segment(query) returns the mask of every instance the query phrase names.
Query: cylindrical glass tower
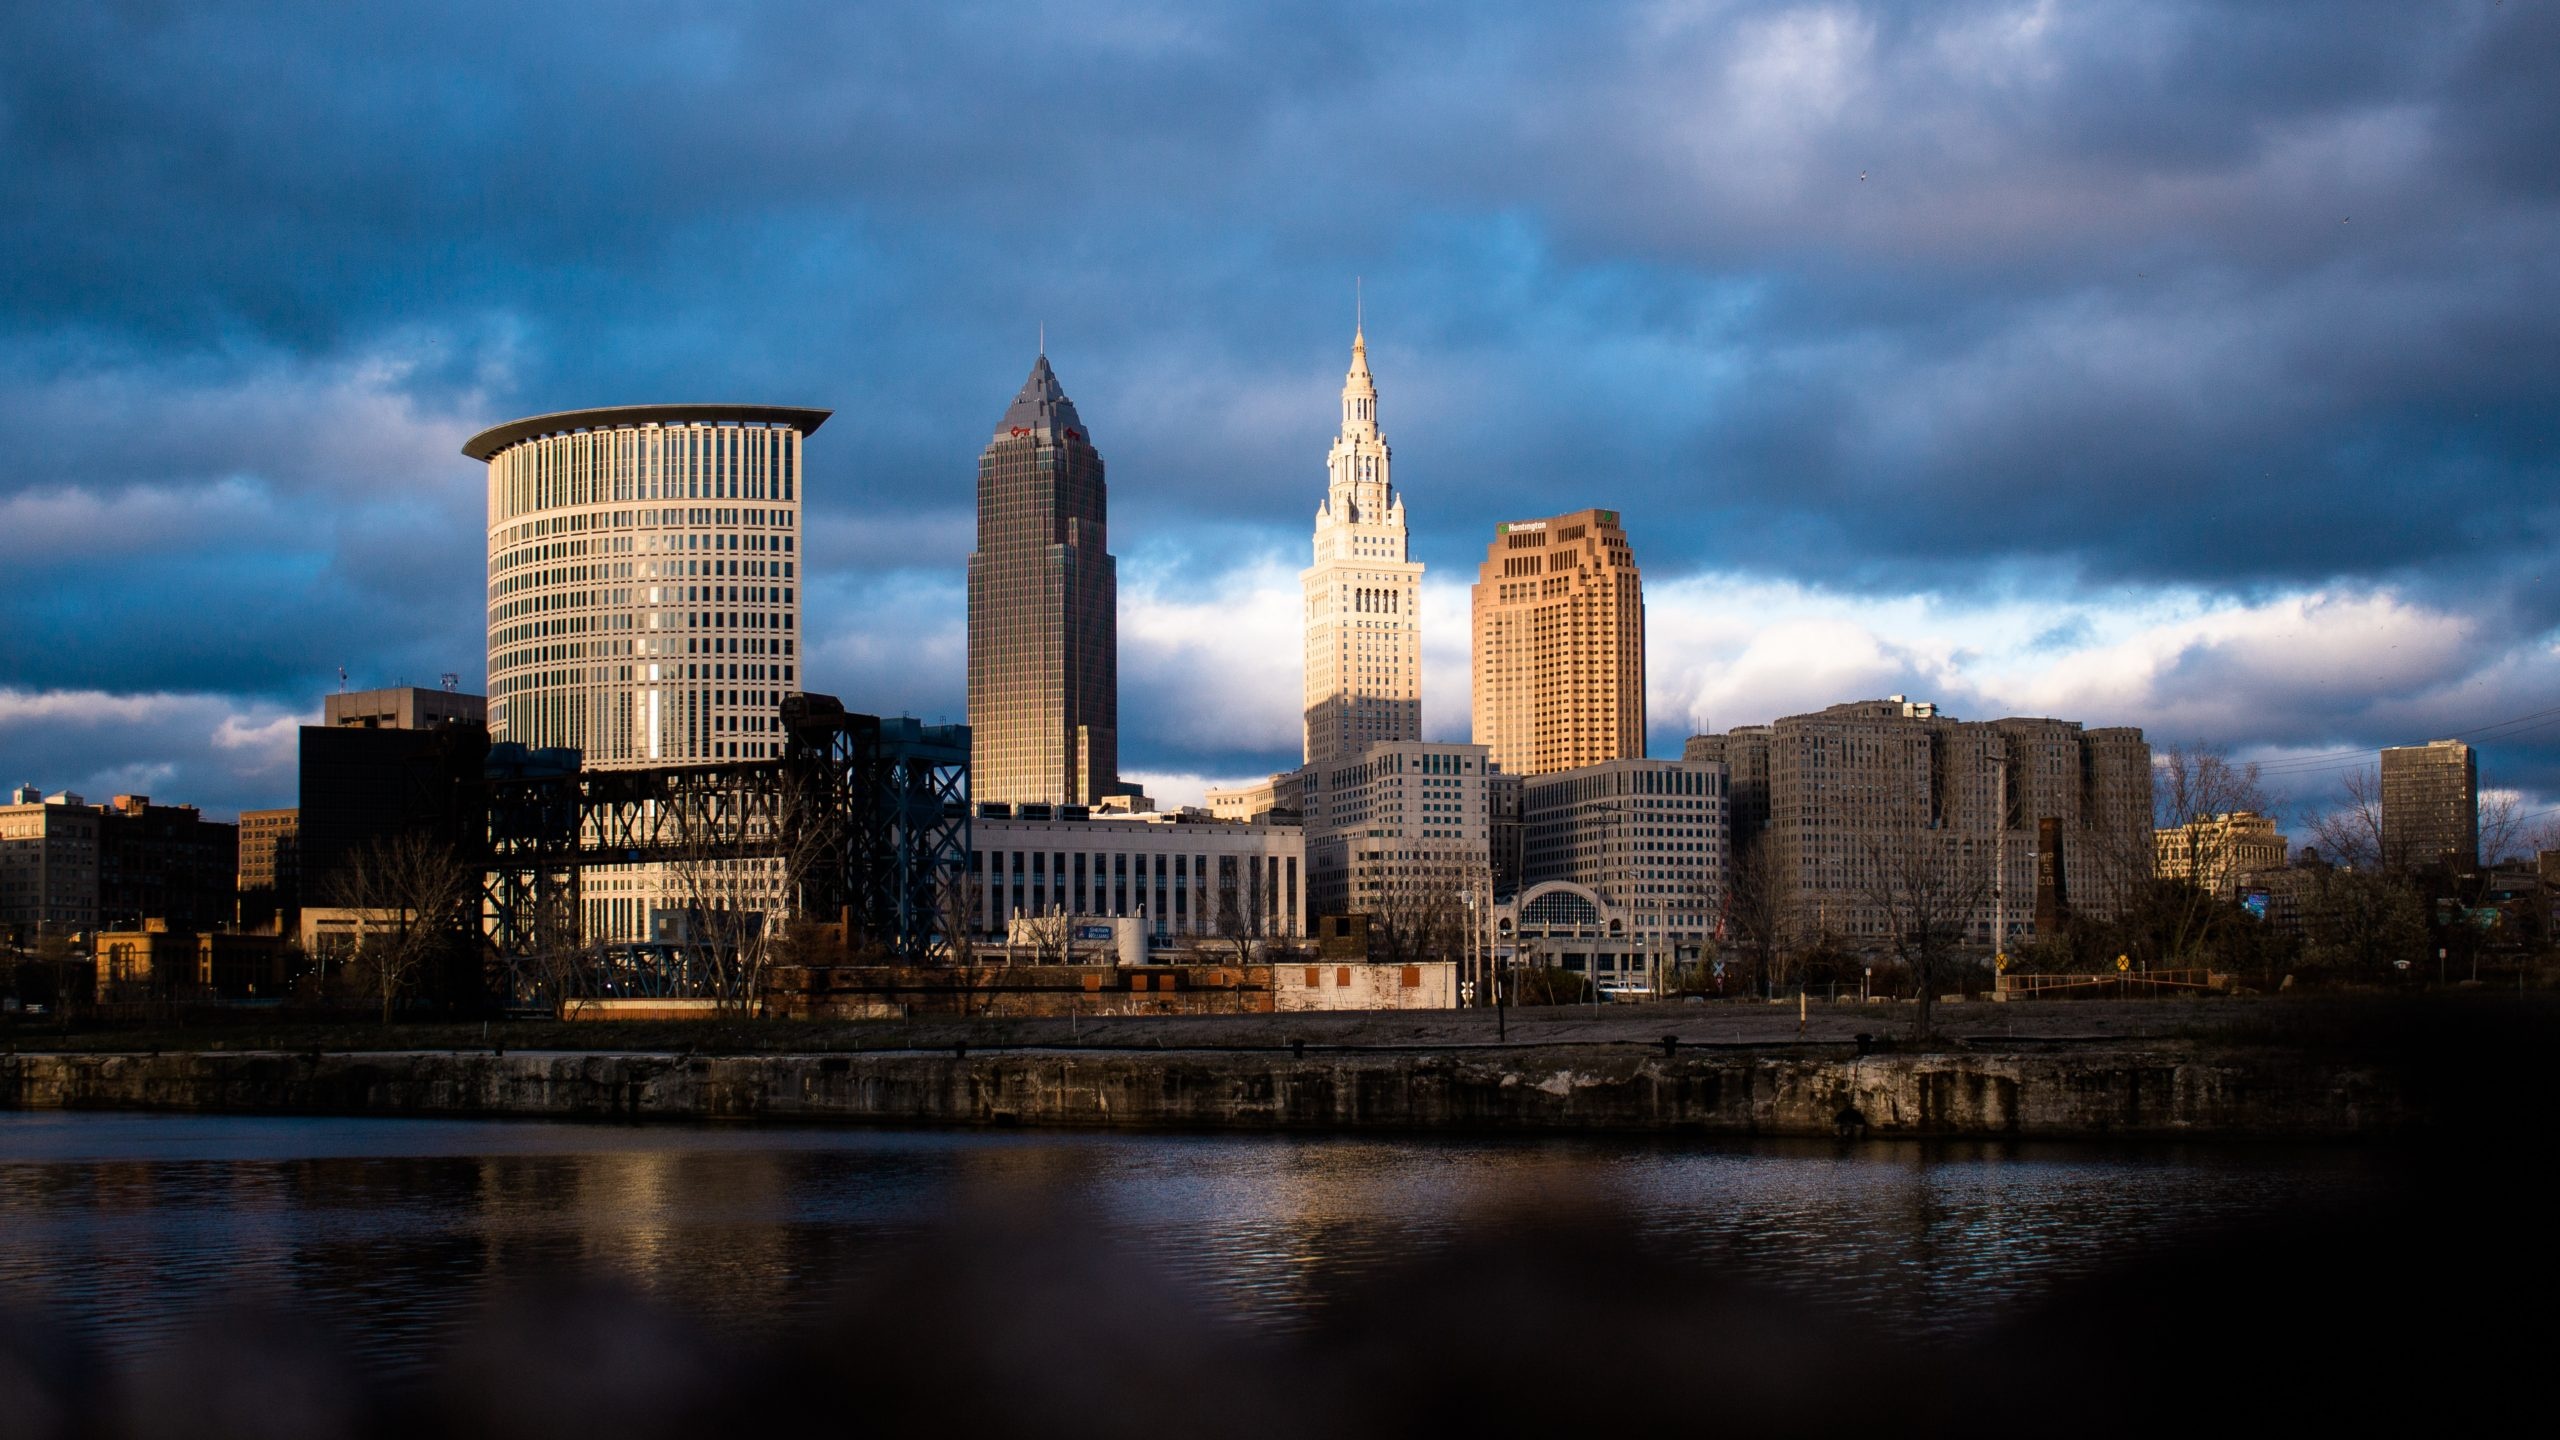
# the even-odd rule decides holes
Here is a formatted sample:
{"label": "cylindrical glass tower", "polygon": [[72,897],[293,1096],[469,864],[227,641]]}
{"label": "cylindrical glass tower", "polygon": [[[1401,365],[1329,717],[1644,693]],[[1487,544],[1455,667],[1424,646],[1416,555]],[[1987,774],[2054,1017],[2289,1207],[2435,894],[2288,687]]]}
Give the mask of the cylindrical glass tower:
{"label": "cylindrical glass tower", "polygon": [[[561,412],[508,423],[473,436],[463,453],[488,465],[488,689],[491,738],[536,747],[575,747],[592,768],[709,763],[779,756],[778,701],[799,686],[801,442],[831,416],[828,410],[748,405],[650,405]],[[578,907],[587,940],[612,942],[681,940],[704,910],[778,905],[766,861],[591,867],[580,874]]]}
{"label": "cylindrical glass tower", "polygon": [[782,693],[797,687],[801,443],[832,414],[825,410],[745,405],[652,405],[560,412],[499,425],[472,438],[463,450],[488,465],[488,691],[492,739],[537,747],[574,746],[597,768],[771,757],[781,751],[775,709]]}

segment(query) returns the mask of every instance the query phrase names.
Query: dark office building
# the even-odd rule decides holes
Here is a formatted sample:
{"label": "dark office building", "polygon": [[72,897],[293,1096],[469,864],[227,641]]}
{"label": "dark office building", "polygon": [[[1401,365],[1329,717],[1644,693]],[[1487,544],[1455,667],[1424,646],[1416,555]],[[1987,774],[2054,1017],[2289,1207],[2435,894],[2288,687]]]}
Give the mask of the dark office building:
{"label": "dark office building", "polygon": [[2381,839],[2384,867],[2393,870],[2444,868],[2460,874],[2478,867],[2478,784],[2476,752],[2467,744],[2452,740],[2436,740],[2422,746],[2392,747],[2380,751]]}
{"label": "dark office building", "polygon": [[102,929],[138,929],[147,921],[162,921],[173,931],[206,932],[231,929],[236,919],[238,826],[205,820],[195,806],[152,804],[147,796],[119,795],[102,810],[98,852],[99,910]]}
{"label": "dark office building", "polygon": [[300,732],[300,799],[297,844],[301,901],[306,908],[337,908],[348,867],[370,846],[412,834],[422,834],[475,854],[485,829],[482,777],[490,743],[484,725],[459,721],[421,730],[305,726]]}
{"label": "dark office building", "polygon": [[1043,354],[978,462],[977,543],[968,568],[968,717],[973,737],[971,781],[973,797],[987,802],[1092,804],[1118,791],[1116,740],[1116,575],[1108,545],[1104,464]]}

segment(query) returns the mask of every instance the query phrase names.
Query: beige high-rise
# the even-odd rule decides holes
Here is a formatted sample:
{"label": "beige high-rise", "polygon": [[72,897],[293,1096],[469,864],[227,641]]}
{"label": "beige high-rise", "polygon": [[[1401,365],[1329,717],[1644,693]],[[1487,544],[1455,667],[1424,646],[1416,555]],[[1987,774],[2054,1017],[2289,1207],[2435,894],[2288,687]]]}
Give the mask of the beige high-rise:
{"label": "beige high-rise", "polygon": [[1644,755],[1646,729],[1644,615],[1640,575],[1615,510],[1592,509],[1500,526],[1472,591],[1474,638],[1473,737],[1508,774],[1537,775]]}
{"label": "beige high-rise", "polygon": [[1391,483],[1391,454],[1378,424],[1376,387],[1367,362],[1364,335],[1356,329],[1351,364],[1342,394],[1342,427],[1329,455],[1329,492],[1315,519],[1312,566],[1301,574],[1305,600],[1304,753],[1309,767],[1324,767],[1353,756],[1372,743],[1420,739],[1419,584],[1424,566],[1409,559],[1405,510]]}

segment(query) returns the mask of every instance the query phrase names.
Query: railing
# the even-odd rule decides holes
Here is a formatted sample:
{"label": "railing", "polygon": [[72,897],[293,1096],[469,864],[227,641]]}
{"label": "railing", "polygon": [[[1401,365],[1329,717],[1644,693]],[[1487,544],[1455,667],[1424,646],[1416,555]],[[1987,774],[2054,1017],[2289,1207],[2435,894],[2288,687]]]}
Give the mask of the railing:
{"label": "railing", "polygon": [[2203,969],[2174,969],[2062,974],[2001,974],[1997,980],[1997,993],[2003,998],[2136,995],[2155,996],[2166,993],[2205,992],[2218,989],[2211,972]]}

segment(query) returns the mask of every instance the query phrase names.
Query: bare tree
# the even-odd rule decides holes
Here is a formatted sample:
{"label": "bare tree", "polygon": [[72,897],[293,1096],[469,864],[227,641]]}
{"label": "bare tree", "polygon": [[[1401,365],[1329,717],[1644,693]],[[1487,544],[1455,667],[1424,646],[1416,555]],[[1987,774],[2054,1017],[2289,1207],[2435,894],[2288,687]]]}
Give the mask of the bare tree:
{"label": "bare tree", "polygon": [[1215,922],[1218,935],[1234,947],[1237,965],[1251,964],[1254,948],[1267,931],[1266,908],[1268,900],[1265,869],[1260,856],[1247,856],[1240,877],[1230,880],[1231,872],[1222,865]]}
{"label": "bare tree", "polygon": [[2172,829],[2196,819],[2244,811],[2270,815],[2275,812],[2261,783],[2258,763],[2232,761],[2225,750],[2198,739],[2169,745],[2154,752],[2154,824],[2158,829]]}
{"label": "bare tree", "polygon": [[1371,936],[1378,958],[1387,964],[1410,964],[1454,955],[1463,944],[1465,931],[1463,894],[1453,884],[1430,880],[1388,881],[1371,913]]}
{"label": "bare tree", "polygon": [[676,857],[663,868],[686,917],[683,943],[693,955],[721,1011],[745,1017],[757,1014],[766,973],[782,951],[794,903],[830,843],[829,826],[790,823],[808,799],[797,779],[787,776],[769,804],[759,803],[753,787],[705,788],[676,794],[665,819]]}
{"label": "bare tree", "polygon": [[1008,943],[1027,943],[1032,949],[1032,963],[1036,965],[1065,965],[1072,960],[1072,918],[1061,910],[1048,913],[1016,916],[1009,924]]}
{"label": "bare tree", "polygon": [[2341,781],[2341,796],[2331,807],[2311,822],[2308,832],[2323,858],[2334,864],[2360,870],[2378,869],[2383,857],[2381,787],[2378,768],[2350,771]]}
{"label": "bare tree", "polygon": [[332,902],[356,914],[357,944],[351,963],[367,994],[379,1002],[382,1021],[389,1024],[397,999],[424,967],[467,942],[469,904],[478,894],[479,875],[452,848],[421,832],[382,838],[358,850],[334,879]]}
{"label": "bare tree", "polygon": [[2502,788],[2482,791],[2478,795],[2477,834],[2479,860],[2484,865],[2493,865],[2515,860],[2531,860],[2537,852],[2528,840],[2521,796],[2517,791]]}
{"label": "bare tree", "polygon": [[1736,853],[1724,895],[1724,916],[1732,944],[1752,961],[1757,971],[1774,991],[1790,979],[1796,912],[1794,895],[1785,884],[1773,845],[1760,835]]}
{"label": "bare tree", "polygon": [[1916,1035],[1924,1040],[1930,1035],[1937,984],[1985,910],[1993,882],[1992,860],[1980,844],[1947,831],[1914,829],[1896,832],[1866,846],[1863,900],[1883,924],[1891,951],[1912,977],[1917,993]]}

